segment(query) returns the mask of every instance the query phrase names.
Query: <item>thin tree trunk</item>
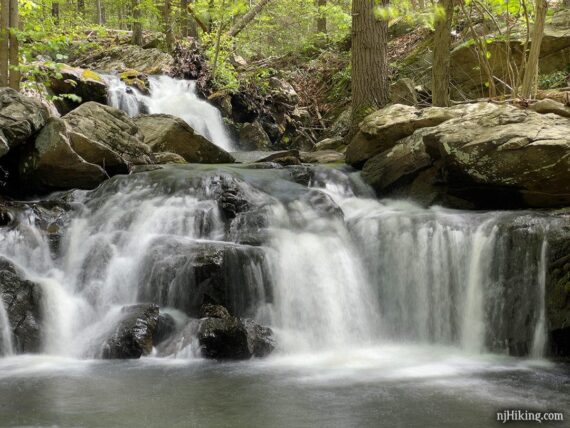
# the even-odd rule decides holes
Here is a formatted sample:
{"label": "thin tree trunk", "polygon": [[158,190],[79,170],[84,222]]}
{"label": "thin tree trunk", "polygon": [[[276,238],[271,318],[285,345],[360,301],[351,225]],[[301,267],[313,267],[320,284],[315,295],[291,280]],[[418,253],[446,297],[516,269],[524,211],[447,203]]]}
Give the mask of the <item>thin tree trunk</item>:
{"label": "thin tree trunk", "polygon": [[164,30],[165,34],[166,44],[168,52],[172,52],[174,50],[175,40],[172,25],[172,19],[171,0],[165,0],[163,12]]}
{"label": "thin tree trunk", "polygon": [[17,38],[17,34],[19,27],[18,0],[10,0],[9,12],[10,16],[9,55],[10,70],[9,73],[9,86],[15,90],[19,90],[20,86],[19,53],[19,43]]}
{"label": "thin tree trunk", "polygon": [[209,21],[207,26],[198,16],[195,12],[193,8],[191,3],[187,3],[187,10],[194,20],[195,23],[201,28],[204,33],[209,33],[210,31],[210,23]]}
{"label": "thin tree trunk", "polygon": [[80,16],[82,17],[84,16],[85,8],[85,1],[83,0],[78,0],[77,5],[77,9]]}
{"label": "thin tree trunk", "polygon": [[142,16],[140,8],[140,0],[132,0],[132,16],[133,20],[132,27],[132,43],[135,45],[142,46],[143,44],[142,22],[141,21]]}
{"label": "thin tree trunk", "polygon": [[8,86],[9,64],[9,54],[8,56],[9,48],[9,6],[10,0],[1,0],[0,4],[1,8],[0,21],[0,87]]}
{"label": "thin tree trunk", "polygon": [[[369,110],[381,108],[387,103],[389,93],[387,55],[388,25],[386,21],[376,19],[374,12],[375,0],[353,0],[352,6],[352,132],[353,133],[361,119],[366,115]],[[383,5],[388,4],[388,0],[384,0]]]}
{"label": "thin tree trunk", "polygon": [[531,46],[523,77],[521,92],[521,96],[524,98],[530,98],[536,96],[539,64],[540,51],[544,32],[544,28],[548,5],[546,0],[536,0],[535,7],[535,20],[533,29],[533,33],[531,41]]}
{"label": "thin tree trunk", "polygon": [[440,0],[439,4],[445,9],[445,16],[437,21],[435,25],[434,45],[432,71],[432,104],[435,106],[449,106],[450,100],[450,93],[449,89],[450,79],[450,52],[452,39],[451,35],[451,31],[454,9],[453,0]]}
{"label": "thin tree trunk", "polygon": [[327,0],[317,0],[318,11],[317,24],[317,33],[327,34],[327,24],[326,15],[325,17],[323,8],[327,6]]}
{"label": "thin tree trunk", "polygon": [[102,3],[101,5],[102,0],[96,0],[96,22],[98,25],[102,25],[103,24],[102,9]]}
{"label": "thin tree trunk", "polygon": [[212,68],[212,78],[215,79],[216,75],[217,67],[219,56],[221,37],[224,25],[224,18],[225,6],[226,0],[222,0],[222,4],[221,8],[222,10],[222,15],[220,19],[215,48],[215,55]]}
{"label": "thin tree trunk", "polygon": [[263,9],[271,0],[259,0],[258,3],[249,10],[230,30],[228,34],[232,37],[237,36],[242,30],[246,28],[246,27]]}
{"label": "thin tree trunk", "polygon": [[60,21],[60,6],[59,2],[53,2],[52,5],[52,12],[51,10],[52,16],[56,25],[59,25]]}

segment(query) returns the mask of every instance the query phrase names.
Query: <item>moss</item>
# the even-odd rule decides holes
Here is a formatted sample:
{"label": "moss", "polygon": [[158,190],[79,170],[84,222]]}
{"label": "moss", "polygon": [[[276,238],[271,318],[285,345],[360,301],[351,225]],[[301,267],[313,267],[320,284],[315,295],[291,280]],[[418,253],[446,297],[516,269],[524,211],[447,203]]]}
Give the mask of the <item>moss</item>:
{"label": "moss", "polygon": [[104,81],[102,77],[97,73],[91,70],[87,69],[85,69],[81,74],[81,79],[84,80],[94,80],[99,82],[104,83]]}

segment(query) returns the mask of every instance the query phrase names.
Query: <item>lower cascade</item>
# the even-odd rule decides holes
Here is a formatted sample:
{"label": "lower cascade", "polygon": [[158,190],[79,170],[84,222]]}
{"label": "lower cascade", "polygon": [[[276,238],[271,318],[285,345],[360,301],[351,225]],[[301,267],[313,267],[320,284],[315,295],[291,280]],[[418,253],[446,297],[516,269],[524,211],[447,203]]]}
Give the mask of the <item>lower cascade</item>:
{"label": "lower cascade", "polygon": [[[242,328],[246,337],[285,355],[403,343],[452,347],[469,354],[496,353],[542,357],[547,345],[545,286],[549,236],[562,228],[561,216],[544,212],[465,212],[434,207],[427,210],[404,200],[375,200],[355,174],[339,168],[300,166],[276,169],[259,167],[190,165],[165,167],[112,178],[93,191],[76,191],[53,195],[47,202],[14,204],[2,208],[15,218],[0,230],[0,256],[12,281],[27,281],[30,295],[11,294],[9,281],[4,281],[0,311],[0,341],[2,353],[34,352],[31,335],[38,333],[38,352],[77,358],[94,358],[112,355],[113,344],[126,334],[129,322],[136,326],[136,352],[127,357],[151,354],[161,357],[195,358],[200,356],[198,319],[213,318],[220,328]],[[15,305],[36,295],[39,307],[36,315]],[[270,326],[275,337],[264,343],[267,332],[260,326]],[[204,305],[213,307],[205,316]],[[251,348],[245,357],[257,354]]]}

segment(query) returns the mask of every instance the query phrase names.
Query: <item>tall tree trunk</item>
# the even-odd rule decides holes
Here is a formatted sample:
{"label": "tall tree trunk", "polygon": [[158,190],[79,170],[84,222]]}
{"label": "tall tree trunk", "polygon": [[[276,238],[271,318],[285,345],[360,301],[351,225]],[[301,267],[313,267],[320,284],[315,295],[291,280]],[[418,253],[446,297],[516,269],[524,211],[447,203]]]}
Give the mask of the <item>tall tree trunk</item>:
{"label": "tall tree trunk", "polygon": [[235,25],[230,29],[229,34],[232,38],[236,36],[256,17],[271,0],[259,0],[257,4],[250,9]]}
{"label": "tall tree trunk", "polygon": [[59,25],[60,21],[60,6],[59,2],[53,2],[52,5],[52,11],[51,9],[52,16],[56,25]]}
{"label": "tall tree trunk", "polygon": [[102,12],[103,14],[102,7],[102,0],[96,0],[96,22],[98,25],[102,25],[103,23],[103,19]]}
{"label": "tall tree trunk", "polygon": [[181,0],[180,7],[181,5],[181,34],[185,37],[189,36],[194,38],[198,37],[197,27],[196,23],[194,19],[190,19],[191,15],[189,10],[189,6],[191,2],[190,0]]}
{"label": "tall tree trunk", "polygon": [[143,45],[142,23],[141,21],[142,15],[140,7],[140,0],[132,0],[132,16],[133,20],[132,27],[132,43],[139,46]]}
{"label": "tall tree trunk", "polygon": [[8,56],[9,48],[9,8],[10,0],[1,0],[0,5],[1,6],[0,15],[0,87],[8,86],[9,64],[9,54]]}
{"label": "tall tree trunk", "polygon": [[15,90],[19,90],[20,86],[19,54],[19,43],[17,38],[17,34],[19,27],[19,23],[18,0],[10,0],[9,14],[10,16],[9,55],[10,70],[9,73],[9,86]]}
{"label": "tall tree trunk", "polygon": [[435,106],[448,106],[450,102],[449,88],[450,80],[450,52],[452,39],[451,32],[454,8],[453,0],[440,0],[439,4],[442,6],[445,12],[445,17],[439,18],[435,25],[434,45],[432,71],[432,104]]}
{"label": "tall tree trunk", "polygon": [[317,33],[327,34],[327,22],[326,17],[325,17],[323,8],[327,6],[327,0],[317,0],[318,11],[319,13],[317,19]]}
{"label": "tall tree trunk", "polygon": [[536,0],[535,7],[535,20],[532,35],[530,52],[526,64],[522,83],[521,94],[522,98],[530,98],[535,96],[537,91],[537,84],[539,68],[538,66],[546,16],[548,7],[547,0]]}
{"label": "tall tree trunk", "polygon": [[85,0],[78,0],[77,3],[77,8],[78,12],[81,17],[84,17],[85,7]]}
{"label": "tall tree trunk", "polygon": [[174,50],[175,40],[173,31],[172,20],[172,15],[171,0],[165,0],[164,4],[163,15],[163,19],[164,29],[166,44],[168,52],[172,52]]}
{"label": "tall tree trunk", "polygon": [[[360,121],[370,109],[377,109],[387,104],[389,93],[387,57],[388,25],[386,21],[376,19],[374,12],[375,0],[352,0],[352,52],[351,56],[352,64],[352,135]],[[382,4],[387,5],[388,1],[384,0]]]}

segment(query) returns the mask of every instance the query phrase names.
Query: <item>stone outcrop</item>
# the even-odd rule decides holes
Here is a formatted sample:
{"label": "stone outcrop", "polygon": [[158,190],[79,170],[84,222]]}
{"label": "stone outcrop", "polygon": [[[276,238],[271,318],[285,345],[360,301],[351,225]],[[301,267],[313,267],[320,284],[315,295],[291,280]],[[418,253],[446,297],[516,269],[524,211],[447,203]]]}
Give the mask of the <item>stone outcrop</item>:
{"label": "stone outcrop", "polygon": [[[88,69],[76,68],[65,65],[58,70],[58,77],[53,76],[49,83],[49,89],[51,93],[59,97],[55,102],[56,107],[61,114],[66,114],[81,104],[90,101],[106,104],[107,100],[107,85],[103,78],[97,73]],[[64,95],[72,94],[80,98],[78,99],[72,99]]]}
{"label": "stone outcrop", "polygon": [[360,131],[347,148],[347,162],[363,169],[363,178],[371,184],[380,195],[386,195],[398,188],[406,187],[406,196],[433,193],[426,202],[430,204],[447,199],[462,200],[472,207],[556,207],[570,204],[570,119],[552,114],[542,115],[530,110],[522,110],[513,106],[488,103],[476,103],[446,108],[428,108],[423,111],[407,106],[390,106],[367,117],[360,125]]}
{"label": "stone outcrop", "polygon": [[134,120],[140,131],[144,136],[145,143],[155,152],[170,152],[182,156],[187,162],[194,163],[230,163],[234,162],[234,158],[228,153],[209,141],[204,137],[197,133],[183,120],[174,116],[163,114],[155,114],[151,115],[142,115],[135,118]]}
{"label": "stone outcrop", "polygon": [[42,339],[42,323],[43,319],[42,304],[42,290],[39,284],[25,279],[23,273],[11,262],[4,258],[0,258],[0,298],[7,314],[11,329],[14,351],[18,353],[36,353],[41,351]]}
{"label": "stone outcrop", "polygon": [[10,88],[0,88],[0,157],[4,156],[13,148],[32,141],[35,136],[45,124],[49,116],[47,109],[37,100],[22,95]]}
{"label": "stone outcrop", "polygon": [[123,112],[114,108],[89,101],[60,119],[54,118],[42,129],[33,146],[28,147],[20,162],[20,178],[26,185],[36,187],[40,189],[93,188],[111,175],[122,173],[128,173],[132,165],[142,165],[152,163],[152,152],[143,142],[143,138],[134,122]]}
{"label": "stone outcrop", "polygon": [[153,345],[153,337],[157,329],[159,317],[159,309],[157,305],[151,304],[138,304],[121,308],[121,318],[117,326],[102,346],[101,356],[105,359],[137,359],[143,356],[151,353]]}

